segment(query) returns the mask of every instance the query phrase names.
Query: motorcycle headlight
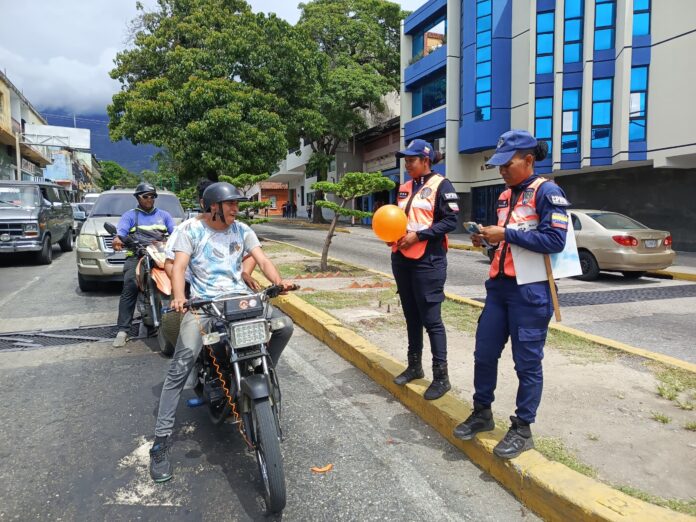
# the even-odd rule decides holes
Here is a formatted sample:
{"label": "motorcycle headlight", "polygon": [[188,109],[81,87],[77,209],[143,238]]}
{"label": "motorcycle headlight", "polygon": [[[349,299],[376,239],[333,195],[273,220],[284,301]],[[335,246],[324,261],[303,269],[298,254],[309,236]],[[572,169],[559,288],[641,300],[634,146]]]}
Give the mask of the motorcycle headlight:
{"label": "motorcycle headlight", "polygon": [[26,236],[37,236],[39,231],[39,228],[38,223],[28,223],[23,225],[23,229],[25,237]]}
{"label": "motorcycle headlight", "polygon": [[81,248],[90,250],[95,251],[99,250],[98,241],[96,235],[86,234],[79,234],[77,244],[78,248]]}
{"label": "motorcycle headlight", "polygon": [[270,338],[270,334],[266,320],[262,320],[235,324],[232,327],[232,336],[233,346],[236,348],[240,348],[268,342]]}

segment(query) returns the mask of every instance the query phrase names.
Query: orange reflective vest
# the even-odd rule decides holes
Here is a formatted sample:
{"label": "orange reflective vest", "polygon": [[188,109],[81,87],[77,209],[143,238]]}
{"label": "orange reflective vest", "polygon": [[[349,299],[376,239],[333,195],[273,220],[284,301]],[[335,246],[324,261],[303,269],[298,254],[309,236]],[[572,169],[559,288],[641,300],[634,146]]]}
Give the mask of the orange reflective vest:
{"label": "orange reflective vest", "polygon": [[[408,181],[399,187],[398,200],[398,206],[407,213],[408,222],[407,227],[408,232],[417,232],[431,228],[434,220],[434,213],[437,205],[438,189],[444,179],[442,175],[434,174],[417,193],[413,194],[413,180]],[[428,241],[424,240],[416,243],[407,249],[397,250],[396,245],[392,245],[392,252],[400,251],[405,257],[412,259],[420,259],[424,255]],[[446,251],[448,246],[448,239],[446,234],[443,241]]]}
{"label": "orange reflective vest", "polygon": [[[497,205],[497,212],[498,226],[505,227],[511,223],[519,224],[526,223],[528,228],[534,228],[538,225],[539,219],[536,208],[536,197],[538,189],[548,179],[538,178],[521,192],[514,204],[514,208],[510,210],[512,191],[509,187],[500,195]],[[501,259],[505,251],[503,271],[506,276],[512,277],[516,276],[513,260],[508,244],[503,240],[499,244],[489,270],[489,277],[494,278],[499,275]]]}

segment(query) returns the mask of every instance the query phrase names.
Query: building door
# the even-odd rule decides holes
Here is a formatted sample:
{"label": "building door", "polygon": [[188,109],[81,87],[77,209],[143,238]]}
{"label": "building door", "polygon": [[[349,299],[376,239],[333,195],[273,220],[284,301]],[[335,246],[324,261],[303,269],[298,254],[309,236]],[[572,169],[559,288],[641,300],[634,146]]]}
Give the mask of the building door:
{"label": "building door", "polygon": [[489,186],[472,188],[472,219],[476,222],[485,226],[497,224],[496,203],[499,196],[505,189],[505,184],[498,184]]}

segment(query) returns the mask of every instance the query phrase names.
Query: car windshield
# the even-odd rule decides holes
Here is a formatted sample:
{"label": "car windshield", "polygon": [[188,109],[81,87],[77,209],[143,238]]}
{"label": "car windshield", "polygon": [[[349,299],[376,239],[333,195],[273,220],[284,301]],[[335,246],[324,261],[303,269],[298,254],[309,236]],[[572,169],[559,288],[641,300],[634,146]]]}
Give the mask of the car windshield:
{"label": "car windshield", "polygon": [[624,215],[616,213],[588,213],[587,215],[596,221],[605,228],[611,230],[624,230],[643,229],[647,229],[648,227]]}
{"label": "car windshield", "polygon": [[39,192],[36,186],[22,186],[2,185],[0,188],[0,208],[14,207],[21,208],[32,208],[40,206]]}
{"label": "car windshield", "polygon": [[[97,217],[120,216],[129,210],[133,209],[137,204],[133,195],[128,193],[116,193],[114,194],[102,193],[92,209],[89,217]],[[174,219],[184,219],[184,213],[177,197],[169,194],[161,194],[156,200],[156,207],[169,212]]]}

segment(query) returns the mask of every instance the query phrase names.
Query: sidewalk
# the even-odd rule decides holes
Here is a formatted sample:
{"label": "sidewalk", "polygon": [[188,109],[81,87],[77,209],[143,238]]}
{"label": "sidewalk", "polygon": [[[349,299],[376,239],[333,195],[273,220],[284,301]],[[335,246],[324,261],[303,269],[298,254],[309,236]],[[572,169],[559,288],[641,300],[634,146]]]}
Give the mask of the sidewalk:
{"label": "sidewalk", "polygon": [[[534,429],[538,449],[548,458],[559,462],[589,477],[594,477],[627,493],[696,514],[696,502],[692,498],[696,483],[692,471],[696,465],[693,402],[696,398],[696,384],[694,377],[595,345],[554,332],[549,335],[544,363],[546,381],[539,422]],[[380,349],[374,357],[397,374],[403,366],[389,361],[403,362],[405,324],[393,290],[375,287],[390,281],[371,272],[354,271],[348,276],[299,280],[304,289],[297,296],[332,315],[341,325],[365,338],[354,336],[358,347],[343,349],[365,355],[362,341]],[[419,398],[428,383],[422,380],[404,389],[393,390],[388,377],[376,362],[367,363],[367,373],[373,371],[380,375],[380,383],[405,402],[416,401],[415,411],[451,439],[451,426],[466,416],[465,405],[450,410],[450,399],[457,404],[469,403],[472,390],[473,335],[478,311],[447,301],[443,307],[450,349],[451,378],[454,388],[446,402],[428,403]],[[592,491],[600,497],[580,501],[591,504],[585,514],[592,514],[603,496],[587,485],[587,478],[574,473],[571,479],[556,476],[538,492],[539,485],[521,485],[547,466],[527,468],[528,462],[544,458],[535,451],[514,461],[512,465],[498,469],[502,465],[489,451],[504,431],[500,429],[494,433],[480,438],[474,447],[456,443],[476,462],[517,494],[534,509],[543,514],[538,504],[558,503],[557,495],[572,497],[577,491]],[[506,416],[513,412],[517,382],[509,350],[501,358],[499,385],[494,412],[498,418],[500,428],[507,425]],[[298,276],[297,267],[316,264],[316,257],[288,247],[268,245],[267,251],[286,277]],[[620,492],[605,502],[618,502],[626,512],[615,520],[650,520],[647,512],[629,510]],[[318,325],[298,324],[315,335],[331,321],[309,311],[306,320],[320,321]],[[345,344],[333,334],[324,332],[329,341]],[[515,479],[504,474],[515,472],[523,475]],[[628,512],[644,514],[626,518]]]}

